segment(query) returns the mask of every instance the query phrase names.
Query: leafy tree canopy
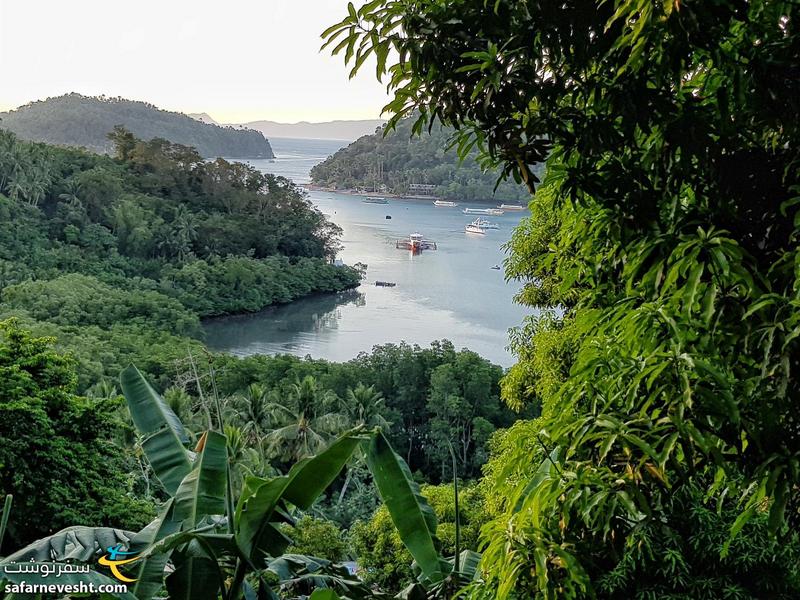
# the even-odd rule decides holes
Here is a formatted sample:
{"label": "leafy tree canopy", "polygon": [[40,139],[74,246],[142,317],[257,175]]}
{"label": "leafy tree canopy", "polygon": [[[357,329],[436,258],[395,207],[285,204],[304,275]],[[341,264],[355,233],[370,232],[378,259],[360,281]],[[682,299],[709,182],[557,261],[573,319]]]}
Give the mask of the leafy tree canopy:
{"label": "leafy tree canopy", "polygon": [[14,506],[5,542],[7,548],[15,548],[68,526],[96,524],[131,529],[143,526],[154,513],[151,503],[135,499],[127,475],[130,459],[129,450],[115,444],[112,439],[121,426],[114,416],[119,407],[118,400],[97,400],[76,396],[74,392],[77,380],[70,360],[52,350],[52,339],[31,337],[12,321],[2,321],[0,325],[0,495],[13,494]]}
{"label": "leafy tree canopy", "polygon": [[[535,193],[531,216],[513,239],[507,274],[527,282],[519,299],[552,312],[525,324],[511,341],[521,360],[507,381],[506,396],[512,404],[540,401],[544,415],[531,442],[539,448],[534,469],[523,474],[493,535],[484,568],[491,592],[500,597],[614,595],[601,583],[627,560],[623,557],[660,523],[680,532],[688,510],[718,502],[727,541],[711,545],[724,562],[737,548],[734,535],[766,518],[767,529],[785,540],[774,552],[789,552],[800,520],[800,432],[797,415],[800,326],[797,235],[800,180],[800,37],[796,2],[661,2],[618,0],[614,2],[488,1],[425,2],[376,0],[356,9],[324,33],[328,44],[357,70],[371,54],[377,58],[377,76],[387,75],[394,98],[387,107],[395,124],[418,111],[417,130],[436,120],[459,130],[462,151],[476,145],[486,157]],[[522,552],[502,551],[512,525]],[[720,582],[708,585],[707,597],[726,595]],[[547,160],[546,176],[540,185],[533,166]],[[790,576],[781,585],[785,596],[798,593]],[[708,562],[692,583],[713,573],[715,562]],[[633,579],[626,596],[646,593]],[[672,590],[695,589],[675,577]],[[739,594],[761,597],[771,593],[764,588]]]}

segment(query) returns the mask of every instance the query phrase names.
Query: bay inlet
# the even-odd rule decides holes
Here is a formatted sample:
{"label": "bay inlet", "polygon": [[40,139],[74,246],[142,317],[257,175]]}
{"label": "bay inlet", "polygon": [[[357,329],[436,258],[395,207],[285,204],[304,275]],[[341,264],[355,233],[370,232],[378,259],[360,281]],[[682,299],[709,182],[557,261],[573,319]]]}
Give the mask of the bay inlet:
{"label": "bay inlet", "polygon": [[[204,323],[207,343],[212,349],[239,355],[286,353],[343,362],[379,344],[404,342],[425,346],[436,340],[448,338],[458,349],[466,347],[505,367],[514,363],[507,349],[509,328],[518,326],[529,310],[512,302],[520,287],[518,283],[505,281],[503,271],[491,268],[502,264],[505,257],[503,246],[510,238],[513,229],[528,212],[508,212],[490,219],[500,227],[480,236],[465,235],[464,226],[472,219],[461,212],[469,203],[453,207],[435,207],[431,201],[391,199],[388,204],[366,204],[358,196],[311,190],[309,199],[343,230],[341,259],[348,264],[367,263],[367,275],[361,287],[341,294],[315,296],[247,315],[211,319]],[[258,170],[286,176],[301,185],[308,183],[310,168],[347,143],[338,141],[271,139],[276,159],[249,161]],[[437,243],[438,249],[415,254],[395,248],[396,241],[418,231]],[[375,281],[395,282],[397,287],[376,287]]]}

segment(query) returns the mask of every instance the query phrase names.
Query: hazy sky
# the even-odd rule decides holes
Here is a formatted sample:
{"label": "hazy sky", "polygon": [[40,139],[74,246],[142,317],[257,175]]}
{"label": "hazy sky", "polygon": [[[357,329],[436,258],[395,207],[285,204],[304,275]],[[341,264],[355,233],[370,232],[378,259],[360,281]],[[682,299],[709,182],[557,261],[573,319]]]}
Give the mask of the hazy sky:
{"label": "hazy sky", "polygon": [[319,52],[321,31],[346,16],[347,0],[72,0],[0,0],[0,111],[14,108],[29,101],[74,91],[90,95],[104,94],[151,102],[159,107],[186,112],[206,112],[222,122],[242,122],[261,119],[284,121],[377,118],[387,98],[384,86],[374,79],[374,69],[368,69],[354,80],[349,80],[342,59]]}

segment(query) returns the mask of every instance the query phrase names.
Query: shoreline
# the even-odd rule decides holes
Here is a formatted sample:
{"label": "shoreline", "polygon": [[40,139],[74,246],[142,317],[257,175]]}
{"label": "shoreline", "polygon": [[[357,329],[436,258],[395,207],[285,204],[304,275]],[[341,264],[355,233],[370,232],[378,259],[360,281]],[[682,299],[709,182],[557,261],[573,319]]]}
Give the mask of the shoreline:
{"label": "shoreline", "polygon": [[[389,193],[369,192],[360,192],[355,190],[349,189],[344,190],[311,184],[297,184],[307,191],[313,191],[333,193],[364,198],[371,197],[375,197],[404,200],[429,201],[432,203],[438,200],[444,200],[444,198],[436,196],[409,195]],[[452,200],[459,205],[466,204],[484,204],[499,208],[500,204],[511,202],[502,200]],[[529,210],[527,204],[520,203],[525,212]]]}

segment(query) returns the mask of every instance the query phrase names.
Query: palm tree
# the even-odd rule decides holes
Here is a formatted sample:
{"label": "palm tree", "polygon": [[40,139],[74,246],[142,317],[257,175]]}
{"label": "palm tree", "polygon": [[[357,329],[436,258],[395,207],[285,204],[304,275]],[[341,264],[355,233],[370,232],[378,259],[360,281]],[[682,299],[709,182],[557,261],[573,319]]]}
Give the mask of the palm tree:
{"label": "palm tree", "polygon": [[[340,400],[339,407],[339,416],[342,429],[347,429],[359,426],[365,426],[370,428],[379,427],[386,430],[392,425],[384,417],[382,413],[386,410],[384,399],[381,393],[375,390],[374,386],[367,387],[362,383],[358,383],[356,387],[348,389],[344,400]],[[341,504],[352,479],[352,475],[355,469],[355,465],[363,460],[363,454],[360,448],[353,456],[355,463],[348,466],[347,473],[336,504]]]}
{"label": "palm tree", "polygon": [[269,430],[270,417],[269,404],[269,392],[264,386],[257,383],[249,385],[244,395],[232,397],[226,417],[242,422],[242,430],[246,434],[247,440],[250,444],[258,444]]}
{"label": "palm tree", "polygon": [[272,402],[268,406],[268,411],[272,420],[283,425],[271,431],[264,439],[267,452],[285,461],[296,461],[306,456],[312,455],[324,449],[337,420],[335,413],[319,414],[322,410],[334,403],[335,395],[327,390],[323,390],[313,376],[308,375],[292,385],[285,403]]}
{"label": "palm tree", "polygon": [[[46,195],[48,189],[51,182],[50,174],[46,164],[37,161],[34,165],[31,183],[27,199],[30,205],[37,206],[42,198]],[[41,162],[41,157],[35,157]]]}
{"label": "palm tree", "polygon": [[8,183],[9,198],[15,201],[18,201],[27,197],[29,190],[29,184],[27,174],[23,171],[20,170],[14,173]]}
{"label": "palm tree", "polygon": [[390,424],[384,417],[382,413],[386,410],[384,399],[381,393],[375,390],[374,386],[367,387],[361,382],[356,387],[347,389],[346,398],[340,402],[340,413],[344,418],[349,428],[359,426],[388,428]]}
{"label": "palm tree", "polygon": [[69,179],[66,184],[66,192],[59,194],[58,198],[73,207],[82,207],[82,203],[80,199],[80,184],[73,179]]}
{"label": "palm tree", "polygon": [[227,447],[228,461],[230,466],[231,482],[234,492],[239,493],[242,489],[245,478],[249,476],[257,476],[262,477],[272,474],[273,470],[261,452],[249,446],[246,432],[242,429],[225,423],[224,432],[227,439]]}

